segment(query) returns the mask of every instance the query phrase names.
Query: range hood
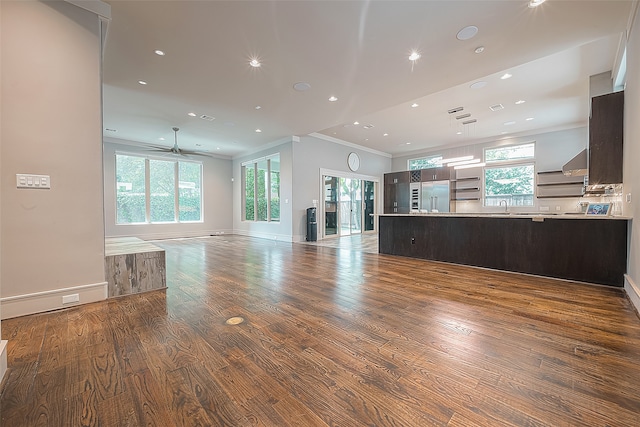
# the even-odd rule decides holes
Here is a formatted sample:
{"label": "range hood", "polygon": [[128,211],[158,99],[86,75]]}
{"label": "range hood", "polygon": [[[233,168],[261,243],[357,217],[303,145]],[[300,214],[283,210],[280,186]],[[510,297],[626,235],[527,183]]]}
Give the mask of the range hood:
{"label": "range hood", "polygon": [[562,171],[565,176],[584,176],[588,174],[588,150],[584,149],[569,161],[562,167]]}

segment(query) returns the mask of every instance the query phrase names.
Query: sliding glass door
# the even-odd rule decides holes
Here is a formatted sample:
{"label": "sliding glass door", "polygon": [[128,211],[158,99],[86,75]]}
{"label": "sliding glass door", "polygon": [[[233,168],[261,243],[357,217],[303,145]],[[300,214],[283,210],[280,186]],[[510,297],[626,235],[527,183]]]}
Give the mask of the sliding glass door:
{"label": "sliding glass door", "polygon": [[365,180],[332,176],[324,176],[324,232],[325,236],[360,234],[364,231],[375,231],[373,213],[375,213],[375,182]]}

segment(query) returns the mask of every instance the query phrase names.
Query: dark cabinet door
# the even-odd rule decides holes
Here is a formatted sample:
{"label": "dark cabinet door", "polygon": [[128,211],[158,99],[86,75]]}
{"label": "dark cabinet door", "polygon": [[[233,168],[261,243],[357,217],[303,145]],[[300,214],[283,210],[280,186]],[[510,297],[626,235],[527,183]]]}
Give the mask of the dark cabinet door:
{"label": "dark cabinet door", "polygon": [[597,184],[615,184],[623,182],[622,170],[623,160],[623,127],[624,105],[624,92],[617,92],[592,98],[589,132],[589,175],[588,180],[590,185]]}
{"label": "dark cabinet door", "polygon": [[430,168],[421,170],[421,181],[424,182],[443,180],[447,180],[450,179],[450,168],[446,167],[440,167],[436,168]]}
{"label": "dark cabinet door", "polygon": [[404,182],[402,183],[396,184],[396,200],[398,205],[398,209],[397,213],[410,213],[410,186],[408,182]]}
{"label": "dark cabinet door", "polygon": [[410,198],[409,191],[410,171],[403,171],[401,172],[389,173],[384,175],[384,213],[409,213],[410,209]]}

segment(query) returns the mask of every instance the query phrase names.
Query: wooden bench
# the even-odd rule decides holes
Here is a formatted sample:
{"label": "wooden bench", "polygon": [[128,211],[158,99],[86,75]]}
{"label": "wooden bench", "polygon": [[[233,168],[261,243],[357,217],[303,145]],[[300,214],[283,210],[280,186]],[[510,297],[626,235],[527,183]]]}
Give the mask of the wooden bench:
{"label": "wooden bench", "polygon": [[112,297],[137,293],[153,290],[166,288],[166,266],[164,249],[135,237],[105,238],[105,271],[108,284],[108,297]]}

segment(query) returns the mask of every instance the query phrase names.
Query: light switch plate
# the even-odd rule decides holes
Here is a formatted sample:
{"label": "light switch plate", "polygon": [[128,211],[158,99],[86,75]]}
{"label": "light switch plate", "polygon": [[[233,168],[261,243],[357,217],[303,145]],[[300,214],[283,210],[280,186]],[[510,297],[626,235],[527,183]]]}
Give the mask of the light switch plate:
{"label": "light switch plate", "polygon": [[23,188],[46,189],[51,189],[50,175],[19,174],[16,174],[16,180],[17,188]]}

